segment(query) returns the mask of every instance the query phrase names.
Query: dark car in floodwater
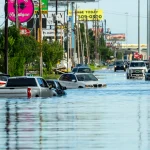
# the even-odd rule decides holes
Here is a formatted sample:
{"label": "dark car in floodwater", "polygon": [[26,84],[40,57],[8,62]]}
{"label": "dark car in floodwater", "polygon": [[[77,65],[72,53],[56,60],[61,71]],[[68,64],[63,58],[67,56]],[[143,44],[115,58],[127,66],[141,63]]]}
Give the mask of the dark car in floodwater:
{"label": "dark car in floodwater", "polygon": [[61,96],[66,95],[66,91],[65,93],[66,87],[62,86],[59,82],[58,80],[48,79],[46,79],[46,81],[52,90],[53,92],[53,96]]}
{"label": "dark car in floodwater", "polygon": [[121,70],[126,71],[126,67],[124,63],[124,61],[120,60],[116,61],[115,60],[114,67],[114,72],[118,71],[116,70]]}

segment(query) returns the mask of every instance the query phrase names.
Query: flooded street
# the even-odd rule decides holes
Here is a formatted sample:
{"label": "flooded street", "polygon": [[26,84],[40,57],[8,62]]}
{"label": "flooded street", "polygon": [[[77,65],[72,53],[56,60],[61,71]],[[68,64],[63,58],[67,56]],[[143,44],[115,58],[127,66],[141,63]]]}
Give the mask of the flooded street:
{"label": "flooded street", "polygon": [[120,71],[116,72],[109,70],[101,70],[94,73],[102,82],[107,84],[108,87],[96,89],[66,89],[67,95],[63,97],[56,97],[44,99],[0,99],[0,150],[149,150],[150,148],[150,105],[150,82],[143,80],[127,80],[125,72]]}

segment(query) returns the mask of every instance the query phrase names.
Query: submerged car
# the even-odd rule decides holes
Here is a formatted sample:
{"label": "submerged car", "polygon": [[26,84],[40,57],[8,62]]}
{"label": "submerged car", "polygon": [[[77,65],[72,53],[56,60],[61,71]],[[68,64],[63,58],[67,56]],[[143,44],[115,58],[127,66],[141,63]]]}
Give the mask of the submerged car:
{"label": "submerged car", "polygon": [[150,80],[150,69],[147,70],[149,71],[145,72],[145,80]]}
{"label": "submerged car", "polygon": [[90,70],[92,69],[87,66],[81,66],[79,67],[74,67],[72,70],[72,72],[77,73],[93,73],[95,71]]}
{"label": "submerged car", "polygon": [[119,60],[121,61],[116,61],[114,64],[114,72],[118,71],[116,70],[121,70],[126,71],[126,67],[124,63],[124,61],[123,61]]}
{"label": "submerged car", "polygon": [[53,96],[61,96],[66,95],[66,91],[65,93],[66,87],[62,86],[58,81],[59,80],[47,79],[46,80],[46,81],[52,90],[53,92]]}
{"label": "submerged car", "polygon": [[99,83],[101,82],[91,73],[66,73],[62,75],[61,76],[59,79],[59,81],[61,85],[66,87],[67,89],[74,88],[95,88],[93,87],[97,88],[104,87],[107,85],[103,83]]}

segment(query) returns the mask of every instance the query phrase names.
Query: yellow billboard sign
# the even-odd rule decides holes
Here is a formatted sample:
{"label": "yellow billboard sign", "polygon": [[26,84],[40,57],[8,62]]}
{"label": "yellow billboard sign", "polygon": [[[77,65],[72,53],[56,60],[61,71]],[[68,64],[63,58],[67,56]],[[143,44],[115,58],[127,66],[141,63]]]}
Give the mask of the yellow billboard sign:
{"label": "yellow billboard sign", "polygon": [[[88,10],[78,10],[75,12],[77,16],[79,21],[87,21],[85,20],[90,21],[97,20],[98,21],[103,20],[103,10],[97,9],[99,10],[90,9],[86,9]],[[68,14],[70,16],[72,16],[72,11],[69,11]]]}

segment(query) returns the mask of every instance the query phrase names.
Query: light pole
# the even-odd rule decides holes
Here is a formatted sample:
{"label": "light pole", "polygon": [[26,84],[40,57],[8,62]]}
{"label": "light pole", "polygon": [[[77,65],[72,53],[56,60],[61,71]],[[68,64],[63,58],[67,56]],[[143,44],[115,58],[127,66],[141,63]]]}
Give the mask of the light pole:
{"label": "light pole", "polygon": [[147,0],[147,58],[149,61],[150,51],[150,0]]}
{"label": "light pole", "polygon": [[140,48],[140,0],[138,0],[138,53],[140,54],[141,53]]}
{"label": "light pole", "polygon": [[128,12],[125,13],[126,17],[126,47],[128,43]]}

